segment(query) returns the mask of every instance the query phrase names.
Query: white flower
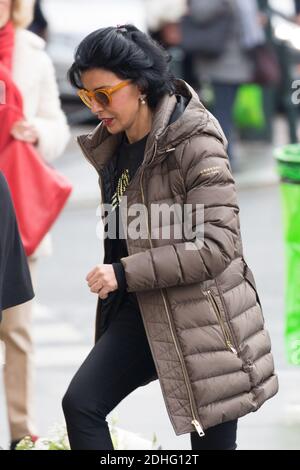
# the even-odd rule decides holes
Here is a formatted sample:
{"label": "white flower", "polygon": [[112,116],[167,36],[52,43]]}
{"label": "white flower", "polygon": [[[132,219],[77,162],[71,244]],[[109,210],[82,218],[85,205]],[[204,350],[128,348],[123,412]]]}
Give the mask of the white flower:
{"label": "white flower", "polygon": [[34,446],[32,450],[48,450],[49,448],[49,442],[45,439],[39,438],[34,444]]}
{"label": "white flower", "polygon": [[153,443],[149,440],[145,439],[136,434],[116,427],[111,430],[111,434],[115,450],[149,450],[153,449]]}
{"label": "white flower", "polygon": [[[70,450],[70,446],[65,425],[60,424],[56,424],[49,433],[49,437],[40,438],[35,442],[32,441],[30,437],[26,437],[17,445],[17,450]],[[148,450],[159,449],[161,448],[156,446],[156,436],[154,435],[152,443],[150,440],[145,439],[134,433],[119,428],[115,426],[117,421],[113,416],[112,422],[109,426],[110,431],[115,451],[116,450]]]}

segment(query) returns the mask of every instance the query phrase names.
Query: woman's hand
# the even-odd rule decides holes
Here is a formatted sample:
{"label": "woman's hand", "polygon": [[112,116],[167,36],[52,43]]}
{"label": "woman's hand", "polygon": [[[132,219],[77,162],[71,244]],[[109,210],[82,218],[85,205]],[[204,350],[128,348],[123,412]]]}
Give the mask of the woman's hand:
{"label": "woman's hand", "polygon": [[87,275],[86,279],[91,292],[97,294],[102,299],[106,299],[109,293],[118,289],[118,285],[113,266],[112,264],[99,264]]}
{"label": "woman's hand", "polygon": [[21,120],[14,123],[11,130],[11,135],[17,140],[19,140],[36,145],[38,142],[39,137],[36,128],[25,120]]}

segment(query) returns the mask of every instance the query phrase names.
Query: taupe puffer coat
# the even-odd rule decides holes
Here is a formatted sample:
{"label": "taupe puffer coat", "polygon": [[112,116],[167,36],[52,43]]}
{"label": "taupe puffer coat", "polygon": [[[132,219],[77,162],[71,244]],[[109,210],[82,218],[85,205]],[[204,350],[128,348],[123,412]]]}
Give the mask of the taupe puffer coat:
{"label": "taupe puffer coat", "polygon": [[[174,123],[168,124],[176,103],[176,96],[165,96],[156,109],[152,129],[147,141],[143,164],[137,171],[126,192],[128,209],[135,203],[145,204],[149,212],[153,203],[204,204],[204,243],[202,247],[194,240],[157,238],[157,229],[149,217],[147,221],[147,238],[127,240],[129,256],[122,259],[129,291],[136,292],[144,323],[169,417],[177,435],[197,430],[200,435],[209,427],[240,417],[258,409],[263,403],[277,393],[278,383],[275,375],[269,335],[266,330],[253,276],[243,257],[238,208],[234,181],[229,168],[226,152],[226,140],[218,123],[199,101],[198,96],[184,81],[177,81],[177,93],[189,99],[186,109]],[[103,192],[102,170],[115,152],[121,137],[111,135],[100,124],[92,134],[79,137],[78,141],[86,157],[99,173],[100,188]],[[102,313],[98,308],[98,326]]]}

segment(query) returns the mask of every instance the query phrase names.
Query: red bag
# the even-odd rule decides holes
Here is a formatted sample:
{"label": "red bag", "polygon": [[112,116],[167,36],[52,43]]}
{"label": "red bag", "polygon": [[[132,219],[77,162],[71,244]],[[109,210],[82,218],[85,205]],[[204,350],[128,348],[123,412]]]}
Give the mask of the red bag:
{"label": "red bag", "polygon": [[0,169],[6,177],[12,196],[16,212],[20,232],[22,240],[27,256],[30,256],[38,246],[57,218],[65,204],[72,190],[72,186],[65,177],[59,174],[56,170],[44,163],[32,146],[16,140],[12,140],[8,146],[0,154]]}
{"label": "red bag", "polygon": [[27,257],[33,253],[51,227],[61,211],[71,193],[72,187],[68,180],[54,169],[46,164],[38,154],[33,145],[15,139],[11,136],[10,131],[14,122],[23,119],[23,106],[21,94],[13,82],[10,73],[0,62],[0,81],[5,84],[5,103],[0,103],[0,169],[6,177],[12,195],[21,236]]}

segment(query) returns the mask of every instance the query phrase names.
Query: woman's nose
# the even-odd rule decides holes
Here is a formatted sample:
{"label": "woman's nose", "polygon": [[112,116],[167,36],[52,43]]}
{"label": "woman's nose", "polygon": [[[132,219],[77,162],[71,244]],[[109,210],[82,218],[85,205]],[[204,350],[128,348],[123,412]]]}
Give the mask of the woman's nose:
{"label": "woman's nose", "polygon": [[104,108],[98,101],[93,98],[91,98],[91,109],[92,113],[97,114],[100,112],[101,112],[105,109]]}

